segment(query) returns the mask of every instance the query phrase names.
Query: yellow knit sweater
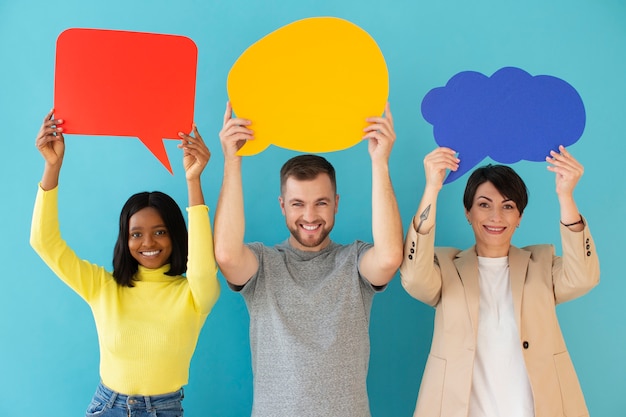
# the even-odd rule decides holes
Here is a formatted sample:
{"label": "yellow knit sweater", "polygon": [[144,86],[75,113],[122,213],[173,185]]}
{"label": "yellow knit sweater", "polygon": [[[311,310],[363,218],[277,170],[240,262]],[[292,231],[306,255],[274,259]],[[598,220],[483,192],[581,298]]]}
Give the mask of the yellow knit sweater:
{"label": "yellow knit sweater", "polygon": [[202,205],[187,208],[189,219],[189,248],[187,276],[166,276],[169,264],[155,270],[139,267],[134,287],[120,287],[114,280],[111,274],[102,267],[80,259],[61,237],[58,218],[58,187],[47,192],[39,187],[33,215],[30,242],[37,253],[56,274],[88,303],[93,313],[98,333],[100,352],[100,376],[104,384],[114,390],[129,395],[156,395],[176,391],[188,382],[189,365],[202,327],[220,292],[207,206]]}

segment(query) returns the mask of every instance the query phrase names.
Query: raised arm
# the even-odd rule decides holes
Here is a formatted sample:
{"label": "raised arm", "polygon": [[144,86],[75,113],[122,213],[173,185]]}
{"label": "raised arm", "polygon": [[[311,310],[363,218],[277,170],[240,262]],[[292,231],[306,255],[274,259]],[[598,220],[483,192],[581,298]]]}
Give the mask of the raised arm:
{"label": "raised arm", "polygon": [[187,279],[197,307],[198,312],[208,314],[219,297],[220,289],[219,282],[217,278],[217,267],[214,255],[213,240],[208,213],[208,208],[205,204],[201,184],[201,174],[210,160],[211,154],[194,124],[193,129],[193,136],[180,132],[181,143],[177,146],[183,150],[183,163],[186,174],[189,207],[187,209],[189,220]]}
{"label": "raised arm", "polygon": [[425,235],[429,233],[435,224],[437,199],[445,178],[447,170],[457,171],[459,161],[454,150],[443,147],[439,147],[434,150],[424,158],[425,180],[425,186],[421,201],[412,220],[412,226],[417,233]]}
{"label": "raised arm", "polygon": [[44,170],[36,198],[31,225],[30,244],[36,252],[57,276],[88,302],[93,299],[102,284],[113,279],[104,268],[86,261],[77,256],[61,237],[58,216],[58,187],[59,176],[64,157],[65,145],[62,126],[63,120],[53,118],[53,109],[45,117],[36,138],[35,144],[45,161]]}
{"label": "raised arm", "polygon": [[584,167],[561,145],[558,152],[552,151],[547,160],[550,164],[547,169],[555,173],[556,191],[560,207],[561,235],[563,256],[555,258],[553,265],[553,284],[557,303],[561,303],[578,297],[586,293],[599,282],[600,272],[599,261],[596,248],[588,226],[579,212],[573,196],[574,189],[584,172]]}
{"label": "raised arm", "polygon": [[561,223],[572,231],[581,231],[585,228],[573,196],[574,189],[584,172],[583,166],[566,150],[564,146],[559,146],[559,152],[551,151],[549,157],[546,157],[546,161],[551,164],[547,169],[555,173],[556,191],[560,207],[560,219]]}
{"label": "raised arm", "polygon": [[45,117],[36,138],[36,147],[42,155],[45,161],[44,170],[41,181],[41,186],[43,190],[48,191],[57,187],[65,150],[65,145],[62,126],[63,119],[53,119],[54,110],[51,110]]}
{"label": "raised arm", "polygon": [[252,251],[244,245],[245,226],[242,179],[241,170],[241,156],[237,156],[237,151],[249,140],[253,140],[253,132],[246,127],[252,123],[248,120],[233,118],[231,104],[227,103],[224,119],[223,127],[219,134],[224,156],[224,175],[215,216],[215,253],[217,262],[224,276],[228,282],[236,286],[243,286],[258,271],[258,261]]}
{"label": "raised arm", "polygon": [[201,182],[201,175],[204,169],[210,160],[211,154],[198,131],[195,123],[193,126],[193,136],[180,132],[181,143],[177,146],[183,150],[183,165],[185,170],[188,193],[188,206],[205,205]]}
{"label": "raised arm", "polygon": [[368,149],[372,164],[372,230],[374,245],[362,257],[360,263],[360,272],[372,285],[379,286],[386,285],[394,276],[402,260],[402,225],[396,199],[389,174],[389,157],[396,138],[392,116],[388,103],[385,110],[385,117],[371,117],[366,120],[371,124],[365,128],[365,134],[363,138],[368,140]]}
{"label": "raised arm", "polygon": [[441,278],[440,273],[433,263],[434,255],[434,228],[436,216],[437,198],[442,187],[447,170],[457,170],[459,161],[454,151],[448,148],[439,147],[435,149],[424,158],[425,180],[425,186],[421,201],[409,227],[404,245],[404,256],[400,269],[401,283],[408,293],[414,297],[432,306],[439,301],[441,287]]}

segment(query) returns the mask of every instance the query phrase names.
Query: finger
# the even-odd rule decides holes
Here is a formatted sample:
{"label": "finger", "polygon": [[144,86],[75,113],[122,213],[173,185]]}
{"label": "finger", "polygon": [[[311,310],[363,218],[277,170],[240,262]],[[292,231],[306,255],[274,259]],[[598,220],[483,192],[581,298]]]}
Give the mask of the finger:
{"label": "finger", "polygon": [[226,124],[232,117],[232,109],[230,101],[227,101],[226,106],[226,108],[223,121],[223,125],[227,125]]}
{"label": "finger", "polygon": [[364,139],[373,139],[378,141],[379,143],[382,139],[383,141],[387,136],[378,131],[370,131],[372,132],[368,132],[361,138]]}
{"label": "finger", "polygon": [[196,123],[193,123],[193,127],[192,129],[194,136],[195,139],[200,143],[204,143],[202,138],[198,130]]}
{"label": "finger", "polygon": [[244,134],[253,135],[254,131],[244,126],[238,125],[233,125],[223,132],[224,137],[235,135],[234,134],[246,133]]}
{"label": "finger", "polygon": [[253,136],[246,133],[237,133],[224,138],[229,142],[235,142],[243,141],[254,140]]}
{"label": "finger", "polygon": [[370,125],[380,124],[392,127],[392,124],[390,119],[383,117],[369,117],[365,119]]}
{"label": "finger", "polygon": [[63,139],[63,133],[62,135],[63,128],[59,127],[46,127],[41,129],[37,137],[36,138],[36,142],[42,142],[46,143],[51,140]]}
{"label": "finger", "polygon": [[367,131],[365,132],[372,131],[384,131],[386,135],[391,136],[395,136],[394,130],[390,120],[385,118],[379,117],[381,118],[370,118],[367,120],[371,123],[362,130]]}
{"label": "finger", "polygon": [[583,169],[582,165],[576,160],[568,154],[566,155],[558,153],[555,151],[551,151],[549,157],[546,157],[546,161],[556,167],[577,171],[582,171]]}
{"label": "finger", "polygon": [[389,102],[387,102],[385,108],[385,118],[388,119],[391,125],[392,127],[393,125],[393,118],[390,108]]}
{"label": "finger", "polygon": [[43,122],[44,124],[48,121],[51,120],[54,112],[54,108],[53,110],[52,108],[44,118]]}
{"label": "finger", "polygon": [[393,136],[391,132],[387,126],[381,125],[371,125],[363,130],[366,132],[365,135],[366,136],[373,134],[382,134],[383,136],[393,138]]}

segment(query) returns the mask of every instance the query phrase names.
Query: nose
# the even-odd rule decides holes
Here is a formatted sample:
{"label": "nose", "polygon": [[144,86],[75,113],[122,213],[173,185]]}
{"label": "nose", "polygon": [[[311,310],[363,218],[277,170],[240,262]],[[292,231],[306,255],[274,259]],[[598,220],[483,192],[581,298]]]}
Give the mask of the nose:
{"label": "nose", "polygon": [[315,207],[310,205],[306,205],[304,209],[303,218],[306,222],[310,222],[314,220],[316,217],[315,211]]}
{"label": "nose", "polygon": [[154,241],[154,239],[151,233],[148,233],[143,236],[143,240],[142,245],[144,246],[148,246],[148,247],[152,245]]}
{"label": "nose", "polygon": [[502,213],[502,209],[498,207],[494,207],[491,213],[492,220],[497,221],[501,220],[503,218]]}

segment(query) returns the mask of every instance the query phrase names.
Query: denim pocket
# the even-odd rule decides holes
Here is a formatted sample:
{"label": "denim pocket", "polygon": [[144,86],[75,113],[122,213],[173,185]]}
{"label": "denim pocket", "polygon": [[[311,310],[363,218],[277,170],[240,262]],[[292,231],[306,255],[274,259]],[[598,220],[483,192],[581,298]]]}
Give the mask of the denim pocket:
{"label": "denim pocket", "polygon": [[151,417],[183,417],[183,410],[181,401],[175,401],[163,404],[160,404],[151,411]]}
{"label": "denim pocket", "polygon": [[90,403],[86,411],[86,417],[93,417],[102,415],[105,409],[106,405],[106,403],[102,402],[95,398],[90,402]]}

